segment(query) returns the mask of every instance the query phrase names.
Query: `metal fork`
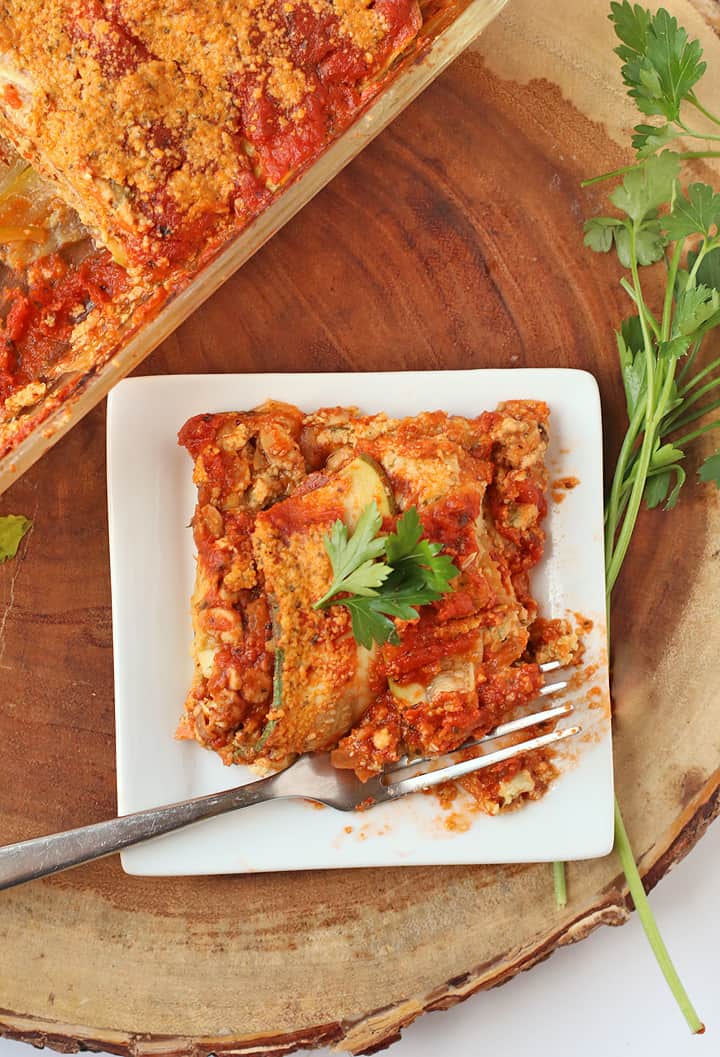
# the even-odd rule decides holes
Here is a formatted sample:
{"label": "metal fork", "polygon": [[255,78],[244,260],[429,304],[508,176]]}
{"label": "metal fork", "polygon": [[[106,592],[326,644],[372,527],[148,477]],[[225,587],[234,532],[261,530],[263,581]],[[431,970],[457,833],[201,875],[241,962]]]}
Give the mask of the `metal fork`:
{"label": "metal fork", "polygon": [[[13,844],[0,848],[0,890],[77,866],[214,816],[275,799],[299,798],[318,802],[344,812],[390,801],[485,768],[523,753],[544,747],[573,736],[582,730],[578,725],[562,728],[467,759],[468,750],[536,725],[554,721],[572,712],[572,704],[566,703],[503,724],[482,738],[443,756],[395,763],[394,768],[362,783],[353,772],[332,767],[328,753],[304,755],[283,771],[236,788],[168,805],[148,809],[107,821]],[[568,683],[561,681],[543,686],[539,694],[546,696],[565,688]],[[541,666],[545,672],[560,667],[555,661]]]}

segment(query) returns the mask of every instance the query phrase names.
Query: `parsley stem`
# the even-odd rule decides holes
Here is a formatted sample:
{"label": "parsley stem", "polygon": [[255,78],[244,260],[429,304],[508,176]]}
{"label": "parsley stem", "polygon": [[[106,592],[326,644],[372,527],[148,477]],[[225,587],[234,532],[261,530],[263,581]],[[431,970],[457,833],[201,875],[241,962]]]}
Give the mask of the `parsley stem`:
{"label": "parsley stem", "polygon": [[662,431],[663,418],[665,417],[665,410],[669,402],[671,396],[677,361],[674,361],[667,364],[664,382],[656,410],[653,426],[653,432],[659,438]]}
{"label": "parsley stem", "polygon": [[702,344],[704,335],[701,335],[693,344],[687,356],[684,364],[678,375],[678,383],[681,383],[686,376]]}
{"label": "parsley stem", "polygon": [[[619,517],[622,517],[626,508],[631,488],[634,478],[634,471],[623,485],[619,505]],[[609,595],[608,597],[608,605],[609,603]]]}
{"label": "parsley stem", "polygon": [[[605,173],[585,180],[581,182],[580,186],[584,188],[615,177],[621,176],[641,168],[646,164],[644,160]],[[682,160],[690,160],[695,159],[720,157],[720,151],[687,151],[678,153],[677,157]]]}
{"label": "parsley stem", "polygon": [[666,424],[666,432],[676,428],[686,422],[686,412],[704,396],[720,385],[720,376],[712,379],[693,393],[683,400],[683,404],[674,412],[669,415]]}
{"label": "parsley stem", "polygon": [[[673,363],[667,366],[665,377],[653,418],[649,429],[652,439],[652,452],[656,446],[660,439],[663,416],[671,394],[675,371],[677,363]],[[645,484],[650,476],[651,478],[668,467],[660,467],[654,469],[649,465],[645,473]],[[651,452],[650,464],[652,460]]]}
{"label": "parsley stem", "polygon": [[696,439],[700,436],[716,428],[720,425],[720,418],[713,420],[705,425],[680,438],[673,443],[680,448],[685,444],[690,442]]}
{"label": "parsley stem", "polygon": [[340,589],[334,582],[325,594],[321,598],[314,602],[312,607],[315,611],[326,607],[330,601]]}
{"label": "parsley stem", "polygon": [[720,151],[710,150],[712,151],[694,151],[678,152],[678,158],[682,160],[689,160],[720,157]]}
{"label": "parsley stem", "polygon": [[618,576],[629,546],[641,505],[652,454],[653,440],[653,431],[649,428],[645,429],[637,465],[637,470],[630,494],[620,530],[613,548],[612,556],[607,569],[607,594],[610,595]]}
{"label": "parsley stem", "polygon": [[[696,374],[685,386],[680,389],[680,395],[684,396],[693,390],[700,381],[707,375],[720,366],[720,357],[718,357]],[[681,374],[680,379],[681,381],[682,376]]]}
{"label": "parsley stem", "polygon": [[[639,310],[638,298],[633,286],[629,283],[625,277],[620,278],[620,285],[625,291]],[[660,326],[651,311],[647,305],[642,305],[647,316],[647,319],[657,339],[660,340]]]}
{"label": "parsley stem", "polygon": [[[701,418],[706,414],[717,409],[720,405],[720,399],[716,399],[708,404],[695,410],[689,414],[685,414],[678,416],[664,428],[664,432],[672,432],[684,427]],[[716,381],[720,382],[720,378]]]}
{"label": "parsley stem", "polygon": [[[644,343],[646,362],[646,383],[650,393],[654,392],[655,356],[651,338],[648,329],[648,310],[643,297],[639,275],[637,255],[637,240],[638,222],[634,220],[630,230],[630,264],[636,305],[638,309],[639,317]],[[649,401],[646,410],[646,421],[649,425],[652,413],[652,407]]]}
{"label": "parsley stem", "polygon": [[720,126],[720,119],[716,116],[704,106],[702,105],[693,91],[691,91],[687,96],[687,101],[692,105],[700,112],[715,124]]}
{"label": "parsley stem", "polygon": [[644,344],[646,363],[646,383],[647,395],[644,412],[644,428],[636,472],[619,532],[612,548],[612,554],[608,562],[606,573],[606,590],[609,597],[627,552],[641,505],[656,436],[656,410],[653,400],[655,392],[655,370],[656,356],[648,328],[644,299],[639,278],[636,248],[637,224],[636,220],[630,229],[630,263]]}
{"label": "parsley stem", "polygon": [[616,798],[615,805],[615,847],[623,869],[634,905],[658,964],[672,993],[692,1032],[696,1034],[704,1032],[704,1026],[700,1020],[685,989],[682,984],[654,919],[626,831],[618,803]]}
{"label": "parsley stem", "polygon": [[667,341],[668,340],[672,318],[672,310],[676,277],[683,251],[684,245],[684,240],[680,240],[676,243],[674,252],[672,257],[668,274],[663,309],[661,331],[661,341]]}
{"label": "parsley stem", "polygon": [[566,863],[557,861],[553,863],[553,876],[556,904],[558,908],[564,908],[567,904]]}
{"label": "parsley stem", "polygon": [[[629,233],[629,247],[614,242],[621,264],[632,273],[620,283],[633,302],[638,316],[616,335],[630,419],[615,468],[605,511],[605,538],[607,633],[610,642],[611,595],[626,556],[644,497],[653,505],[662,500],[675,474],[675,483],[668,500],[674,503],[685,479],[682,446],[720,424],[720,419],[693,429],[662,453],[663,437],[720,406],[720,397],[700,407],[693,406],[707,393],[719,386],[720,358],[689,378],[705,332],[720,324],[720,312],[697,283],[703,257],[720,241],[720,234],[710,237],[707,230],[717,225],[717,197],[713,189],[701,184],[699,201],[677,202],[679,162],[720,156],[720,150],[665,150],[667,142],[687,137],[720,142],[719,133],[698,131],[677,116],[679,102],[686,101],[717,127],[720,119],[700,103],[691,87],[705,70],[698,41],[684,51],[687,34],[665,10],[654,15],[639,5],[613,3],[611,17],[623,46],[617,50],[624,59],[623,80],[644,113],[644,99],[652,97],[654,113],[674,113],[660,126],[636,126],[635,144],[639,144],[636,162],[582,182],[584,188],[612,178],[628,176],[610,199],[629,217],[617,222]],[[616,798],[614,845],[633,901],[655,958],[692,1032],[703,1032],[703,1027],[679,979],[653,917]],[[666,272],[659,326],[645,299],[639,279],[638,244],[643,233],[652,237],[659,229],[661,245],[676,244],[662,253]],[[665,201],[672,217],[683,218],[676,228],[703,236],[702,246],[686,272],[680,273],[687,238],[667,239],[672,227],[659,217]],[[595,250],[607,249],[607,235],[587,241]],[[642,157],[649,141],[659,146],[651,155]],[[657,257],[651,243],[642,259]],[[610,218],[597,218],[601,227],[613,225]],[[716,477],[715,461],[703,476]],[[689,352],[681,368],[677,351]],[[720,290],[720,284],[710,279],[706,286]],[[641,336],[639,343],[635,324],[639,319]],[[655,483],[648,494],[648,479]]]}
{"label": "parsley stem", "polygon": [[[663,440],[672,433],[689,425],[720,407],[720,397],[710,403],[690,413],[677,416],[670,415],[661,425],[660,433]],[[638,452],[636,449],[627,463],[624,477],[619,490],[619,498],[616,503],[617,514],[616,521],[622,516],[626,504],[629,491],[635,476]],[[673,440],[673,444],[677,447],[681,447],[693,439],[720,424],[720,420],[713,420],[713,422],[683,437]],[[652,476],[656,472],[661,472],[667,467],[660,467],[657,471],[650,469],[647,476]],[[607,539],[607,526],[609,519],[609,511],[606,511],[605,519]],[[715,380],[720,384],[720,379]]]}
{"label": "parsley stem", "polygon": [[678,124],[688,136],[701,139],[716,141],[720,140],[720,135],[698,131],[690,128],[682,121],[678,120]]}
{"label": "parsley stem", "polygon": [[707,237],[705,237],[689,274],[688,280],[686,285],[686,289],[694,288],[696,285],[698,271],[701,264],[709,249],[709,245]]}
{"label": "parsley stem", "polygon": [[642,163],[633,163],[591,178],[583,180],[580,184],[581,188],[585,188],[615,177],[622,176],[632,171],[641,167]]}
{"label": "parsley stem", "polygon": [[628,463],[634,446],[637,440],[642,422],[645,417],[646,396],[642,396],[638,402],[624,438],[616,464],[607,510],[605,545],[608,567],[612,559],[612,555],[619,519],[621,515],[620,506],[621,493]]}

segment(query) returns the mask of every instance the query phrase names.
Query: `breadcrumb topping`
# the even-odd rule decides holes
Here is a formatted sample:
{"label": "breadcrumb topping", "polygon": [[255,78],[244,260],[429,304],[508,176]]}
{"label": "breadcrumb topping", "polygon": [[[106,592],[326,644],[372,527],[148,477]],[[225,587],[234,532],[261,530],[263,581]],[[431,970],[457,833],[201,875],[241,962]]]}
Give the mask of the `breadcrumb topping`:
{"label": "breadcrumb topping", "polygon": [[[9,83],[0,94],[0,128],[41,171],[59,181],[83,221],[110,247],[120,239],[128,258],[158,256],[157,242],[174,238],[180,227],[206,217],[223,218],[228,224],[253,212],[258,187],[275,187],[327,141],[358,104],[363,84],[416,32],[421,20],[415,0],[223,0],[75,0],[47,5],[38,0],[5,0],[0,28],[0,61]],[[167,256],[188,251],[165,246]]]}

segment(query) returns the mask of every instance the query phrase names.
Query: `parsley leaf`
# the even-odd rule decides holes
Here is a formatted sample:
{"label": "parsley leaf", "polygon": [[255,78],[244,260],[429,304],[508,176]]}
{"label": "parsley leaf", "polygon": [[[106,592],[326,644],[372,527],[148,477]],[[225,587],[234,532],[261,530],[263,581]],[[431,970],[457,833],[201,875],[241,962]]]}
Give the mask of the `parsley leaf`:
{"label": "parsley leaf", "polygon": [[653,454],[651,464],[652,468],[664,467],[669,466],[683,459],[684,455],[683,451],[675,446],[671,443],[666,443],[658,447]]}
{"label": "parsley leaf", "polygon": [[658,155],[651,157],[641,166],[628,172],[625,176],[622,184],[614,190],[610,196],[611,201],[637,224],[648,218],[648,214],[652,214],[649,219],[655,219],[655,211],[672,197],[674,186],[680,170],[680,160],[677,154],[666,151]]}
{"label": "parsley leaf", "polygon": [[620,331],[616,332],[616,339],[627,403],[628,417],[632,419],[636,410],[639,398],[645,387],[646,360],[643,350],[643,340],[639,317],[635,315],[623,321]]}
{"label": "parsley leaf", "polygon": [[361,600],[357,598],[348,598],[342,602],[350,610],[352,634],[355,640],[367,649],[371,649],[374,641],[380,644],[387,642],[397,642],[399,638],[393,621],[370,604],[371,600],[365,599],[364,604],[360,604]]}
{"label": "parsley leaf", "polygon": [[[385,545],[385,553],[388,561],[393,565],[414,555],[423,533],[423,529],[417,509],[414,505],[408,509],[398,520],[396,531],[388,536]],[[428,541],[423,541],[427,546],[441,548],[436,544],[429,544]]]}
{"label": "parsley leaf", "polygon": [[674,125],[668,123],[660,126],[641,124],[636,125],[634,129],[635,134],[632,139],[632,144],[641,160],[667,147],[670,142],[681,134],[681,130]]}
{"label": "parsley leaf", "polygon": [[624,222],[611,217],[595,217],[586,221],[584,225],[584,244],[596,252],[608,252],[612,247],[617,228],[624,228]]}
{"label": "parsley leaf", "polygon": [[[616,34],[628,49],[627,54],[632,55],[642,54],[645,50],[648,32],[652,19],[651,12],[637,4],[633,6],[626,0],[622,2],[612,2],[610,18],[614,25]],[[622,48],[618,47],[614,50],[619,54]],[[622,58],[627,53],[623,50]]]}
{"label": "parsley leaf", "polygon": [[670,485],[671,475],[669,470],[663,470],[662,472],[648,477],[645,488],[644,495],[645,502],[650,509],[654,509],[662,503],[666,496]]}
{"label": "parsley leaf", "polygon": [[[363,512],[352,537],[348,538],[347,527],[338,520],[323,541],[333,567],[334,579],[329,591],[312,607],[318,609],[334,604],[344,605],[350,612],[354,639],[368,649],[373,643],[400,642],[392,618],[412,620],[418,617],[417,607],[437,600],[450,589],[450,581],[459,574],[450,557],[441,553],[442,545],[423,538],[423,529],[416,507],[411,507],[398,519],[395,532],[385,536],[370,536],[370,531],[377,532],[382,523],[376,504],[372,502]],[[353,547],[359,532],[361,537]],[[342,592],[346,597],[335,597]]]}
{"label": "parsley leaf", "polygon": [[675,360],[679,359],[687,353],[691,342],[689,337],[680,335],[669,340],[660,342],[658,346],[658,353],[661,360]]}
{"label": "parsley leaf", "polygon": [[686,480],[686,475],[685,471],[681,466],[676,464],[672,468],[671,472],[675,474],[676,478],[676,482],[665,502],[665,510],[673,509],[676,505],[679,497],[680,492]]}
{"label": "parsley leaf", "polygon": [[394,569],[382,593],[387,596],[401,586],[415,585],[417,591],[435,592],[438,598],[450,589],[450,581],[459,573],[449,556],[441,554],[442,545],[422,539],[423,529],[416,507],[412,506],[398,521],[396,533],[388,535],[386,546],[386,559]]}
{"label": "parsley leaf", "polygon": [[[648,220],[636,232],[635,250],[638,263],[642,266],[650,265],[662,259],[665,249],[666,240],[661,228],[661,220]],[[616,234],[616,243],[619,260],[624,267],[629,268],[631,259],[630,246],[630,238],[628,230],[623,230],[624,239],[619,238]]]}
{"label": "parsley leaf", "polygon": [[[620,262],[625,268],[630,268],[630,234],[628,222],[614,218],[604,217],[594,217],[585,222],[584,229],[584,244],[597,252],[608,252],[614,241]],[[663,258],[666,240],[659,219],[649,219],[639,226],[636,232],[636,254],[639,265],[649,265]]]}
{"label": "parsley leaf", "polygon": [[701,481],[708,483],[713,482],[720,488],[720,450],[707,458],[699,469],[698,473]]}
{"label": "parsley leaf", "polygon": [[662,115],[669,122],[678,120],[681,103],[690,97],[693,87],[705,72],[706,63],[702,61],[702,48],[698,40],[689,41],[687,33],[667,11],[661,8],[655,15],[626,0],[622,3],[612,3],[610,19],[614,24],[616,34],[623,43],[614,50],[623,61],[622,74],[623,80],[640,111],[648,115]]}
{"label": "parsley leaf", "polygon": [[[352,597],[338,601],[349,609],[351,614],[353,638],[369,650],[373,642],[398,644],[400,639],[391,617],[407,620],[412,620],[418,617],[417,610],[396,593],[394,597],[379,595],[373,598],[362,598]],[[435,599],[419,599],[416,594],[407,596],[416,599],[415,604],[419,605]]]}
{"label": "parsley leaf", "polygon": [[20,543],[22,539],[32,526],[32,521],[21,515],[8,515],[0,517],[0,563],[15,557]]}
{"label": "parsley leaf", "polygon": [[689,186],[687,197],[681,194],[676,197],[671,213],[665,220],[665,227],[670,240],[677,240],[698,233],[710,236],[712,228],[720,223],[720,194],[715,193],[710,186],[700,183],[694,183]]}
{"label": "parsley leaf", "polygon": [[[682,450],[671,443],[660,445],[658,440],[656,449],[653,453],[644,492],[644,499],[649,508],[655,508],[665,501],[665,509],[671,509],[676,505],[680,491],[686,479],[686,474],[683,468],[679,464],[685,455]],[[674,476],[676,482],[671,490],[670,486]]]}
{"label": "parsley leaf", "polygon": [[676,299],[676,307],[673,328],[676,334],[683,336],[691,335],[700,330],[720,311],[720,291],[702,285],[697,286],[688,286],[680,292]]}
{"label": "parsley leaf", "polygon": [[[648,477],[644,493],[645,502],[650,509],[655,508],[664,502],[666,511],[676,506],[680,491],[686,479],[686,473],[682,467],[676,464],[670,468],[662,470]],[[671,491],[670,485],[674,474],[676,482]]]}
{"label": "parsley leaf", "polygon": [[346,526],[340,519],[334,523],[330,533],[324,538],[324,545],[331,562],[333,573],[333,581],[328,591],[316,604],[316,608],[326,603],[339,592],[348,592],[360,595],[372,595],[392,571],[389,566],[376,560],[385,550],[385,537],[376,536],[383,523],[377,504],[373,499],[364,509],[351,537]]}

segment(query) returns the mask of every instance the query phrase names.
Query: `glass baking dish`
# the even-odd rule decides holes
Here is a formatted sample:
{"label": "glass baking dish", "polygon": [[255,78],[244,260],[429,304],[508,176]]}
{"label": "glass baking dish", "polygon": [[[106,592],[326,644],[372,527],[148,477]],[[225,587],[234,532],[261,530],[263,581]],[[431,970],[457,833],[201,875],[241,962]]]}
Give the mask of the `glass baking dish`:
{"label": "glass baking dish", "polygon": [[150,319],[126,334],[121,334],[103,365],[59,380],[40,405],[29,410],[28,431],[0,461],[0,493],[8,487],[78,421],[107,395],[108,391],[143,360],[347,164],[414,99],[454,58],[458,56],[501,10],[507,0],[432,0],[422,5],[424,21],[418,37],[386,76],[383,88],[351,126],[294,180],[249,226],[231,238],[205,266]]}

